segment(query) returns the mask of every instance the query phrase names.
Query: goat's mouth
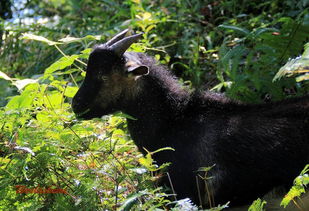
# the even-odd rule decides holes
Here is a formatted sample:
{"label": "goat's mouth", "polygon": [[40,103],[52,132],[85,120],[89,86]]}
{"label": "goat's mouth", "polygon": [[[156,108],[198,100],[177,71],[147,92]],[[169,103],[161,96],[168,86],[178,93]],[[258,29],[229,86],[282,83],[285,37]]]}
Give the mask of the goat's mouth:
{"label": "goat's mouth", "polygon": [[82,111],[74,112],[76,116],[77,119],[80,120],[89,120],[95,118],[99,118],[103,116],[105,114],[101,114],[99,109],[88,108]]}
{"label": "goat's mouth", "polygon": [[79,119],[84,119],[84,116],[88,114],[87,113],[91,112],[90,111],[90,108],[87,109],[82,112],[76,113],[75,114],[78,120]]}
{"label": "goat's mouth", "polygon": [[112,109],[105,109],[99,108],[93,107],[95,108],[88,108],[80,112],[74,112],[78,120],[89,120],[95,118],[101,118],[102,116],[110,114],[116,112],[116,110]]}

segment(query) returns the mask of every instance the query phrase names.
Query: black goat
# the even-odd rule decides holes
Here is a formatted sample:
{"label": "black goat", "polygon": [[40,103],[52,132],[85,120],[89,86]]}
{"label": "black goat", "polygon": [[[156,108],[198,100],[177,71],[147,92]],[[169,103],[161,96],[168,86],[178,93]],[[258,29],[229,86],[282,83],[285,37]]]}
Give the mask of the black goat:
{"label": "black goat", "polygon": [[89,58],[85,80],[73,100],[72,107],[77,116],[86,119],[98,117],[117,111],[122,111],[136,118],[137,120],[128,119],[128,127],[132,138],[141,152],[145,153],[144,148],[150,151],[169,146],[176,151],[164,151],[154,155],[155,160],[160,164],[168,162],[172,163],[168,170],[173,185],[178,198],[189,197],[198,203],[199,201],[196,178],[197,174],[204,175],[197,169],[204,167],[214,166],[207,176],[213,178],[206,181],[207,191],[204,182],[198,181],[200,194],[205,196],[204,204],[213,204],[213,198],[216,204],[221,204],[231,201],[232,206],[251,202],[255,199],[262,196],[274,187],[279,186],[289,186],[305,165],[309,163],[309,96],[287,100],[275,103],[256,105],[247,105],[232,101],[218,94],[207,92],[190,92],[182,87],[173,76],[164,66],[158,65],[154,59],[142,53],[126,52],[130,45],[140,38],[141,34],[133,35],[124,39],[127,29],[105,44],[95,47]]}

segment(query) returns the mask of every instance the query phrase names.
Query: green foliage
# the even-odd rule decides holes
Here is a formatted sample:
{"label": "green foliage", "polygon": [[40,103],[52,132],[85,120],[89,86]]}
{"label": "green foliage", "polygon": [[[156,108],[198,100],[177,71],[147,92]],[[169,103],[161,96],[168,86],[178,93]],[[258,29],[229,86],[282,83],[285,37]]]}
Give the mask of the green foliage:
{"label": "green foliage", "polygon": [[[242,36],[240,39],[226,40],[219,50],[219,59],[217,73],[218,77],[221,82],[213,88],[219,90],[225,87],[228,95],[234,98],[237,98],[243,101],[255,102],[259,102],[267,96],[277,100],[282,99],[286,94],[286,89],[294,89],[293,91],[302,95],[304,91],[293,88],[295,85],[295,80],[281,80],[273,83],[272,79],[277,71],[285,60],[291,56],[299,54],[304,43],[308,38],[309,26],[305,21],[298,23],[290,18],[282,18],[271,24],[282,24],[281,29],[262,27],[256,28],[250,32],[247,29],[225,25],[221,25],[222,28],[234,31],[241,31]],[[233,46],[232,48],[228,46]]]}
{"label": "green foliage", "polygon": [[[71,55],[80,50],[88,47],[96,41],[101,41],[124,28],[131,28],[145,33],[143,45],[134,46],[132,50],[145,51],[154,55],[164,63],[169,64],[176,74],[185,80],[190,80],[194,87],[204,86],[219,91],[226,91],[227,95],[243,101],[254,102],[260,102],[266,99],[281,99],[288,95],[301,95],[309,89],[306,82],[300,87],[295,85],[295,81],[289,77],[273,83],[272,80],[275,74],[288,58],[297,56],[301,51],[304,43],[309,37],[309,24],[308,1],[302,0],[295,4],[292,0],[278,1],[266,1],[262,3],[236,0],[230,1],[210,1],[206,4],[201,0],[188,1],[184,0],[144,1],[134,0],[118,1],[80,1],[74,0],[64,1],[60,0],[46,1],[32,0],[25,5],[39,15],[47,18],[29,26],[17,26],[11,23],[5,22],[4,28],[8,31],[4,48],[8,49],[0,60],[9,65],[14,65],[14,71],[28,77],[40,73],[50,65],[52,61],[59,59],[59,54],[50,48],[37,44],[26,42],[19,42],[22,33],[29,37],[34,30],[39,35],[59,41],[48,44],[73,43],[68,47],[64,48],[64,53]],[[69,36],[60,40],[63,36]],[[0,66],[0,71],[4,71]]]}
{"label": "green foliage", "polygon": [[[168,164],[157,166],[152,158],[153,154],[170,148],[159,149],[154,152],[150,152],[144,157],[138,152],[127,132],[126,118],[134,118],[125,114],[119,113],[99,119],[81,122],[76,120],[70,108],[70,102],[83,78],[86,61],[93,45],[105,41],[117,32],[126,28],[145,33],[141,42],[133,45],[130,50],[149,53],[162,63],[170,66],[174,73],[186,84],[198,88],[202,86],[223,92],[233,98],[249,102],[259,102],[269,99],[275,100],[294,95],[301,95],[308,91],[308,43],[302,56],[291,60],[285,65],[286,61],[299,55],[309,38],[309,23],[308,0],[294,1],[290,0],[278,1],[224,0],[220,1],[184,0],[112,0],[97,1],[91,0],[53,0],[49,1],[31,0],[18,7],[22,11],[29,10],[17,19],[9,21],[0,20],[0,112],[0,210],[117,210],[198,210],[188,199],[172,201],[168,198],[162,189],[152,185],[155,178],[154,171],[164,169]],[[293,199],[303,193],[308,180],[305,169],[281,204],[285,206]],[[16,185],[20,185],[32,190],[61,188],[67,192],[55,194],[17,193]],[[265,202],[257,199],[249,210],[263,210]],[[5,19],[10,18],[10,9],[6,7]],[[227,204],[210,210],[220,210],[227,208]],[[205,174],[209,171],[210,167],[201,169]],[[18,2],[11,0],[5,5]],[[296,75],[296,80],[292,77],[281,77]]]}
{"label": "green foliage", "polygon": [[283,67],[282,66],[274,78],[275,81],[283,76],[291,77],[292,76],[299,75],[296,77],[296,81],[298,82],[302,81],[309,80],[309,44],[308,42],[305,46],[305,50],[302,56],[298,57],[294,59],[290,59]]}
{"label": "green foliage", "polygon": [[265,210],[264,206],[268,203],[267,202],[260,199],[256,199],[258,200],[255,200],[251,206],[249,207],[248,211],[265,211]]}
{"label": "green foliage", "polygon": [[283,199],[280,205],[284,207],[284,208],[288,206],[288,205],[292,200],[301,210],[301,202],[298,206],[298,201],[297,203],[296,198],[300,198],[300,196],[306,192],[306,188],[309,183],[309,174],[308,176],[309,169],[309,165],[306,165],[306,166],[302,171],[300,175],[294,180],[294,184],[290,190]]}
{"label": "green foliage", "polygon": [[[84,209],[88,210],[103,209],[114,209],[118,207],[139,207],[146,209],[155,206],[162,206],[169,202],[159,188],[147,191],[151,186],[149,182],[152,178],[147,169],[141,167],[137,168],[138,164],[136,157],[140,157],[126,130],[126,123],[120,115],[107,117],[103,120],[96,120],[84,122],[77,122],[71,111],[69,101],[75,94],[77,90],[75,78],[81,81],[82,77],[73,77],[72,73],[83,74],[82,67],[78,66],[84,64],[78,59],[83,59],[90,52],[86,50],[74,55],[65,55],[46,69],[43,75],[35,80],[22,79],[28,82],[18,86],[20,94],[12,97],[0,113],[1,124],[0,136],[2,140],[0,147],[1,157],[0,162],[1,174],[0,178],[1,184],[1,194],[0,209],[34,209],[69,210]],[[19,193],[16,185],[22,186],[31,190],[36,189],[57,188],[68,194],[59,193],[55,194]],[[1,77],[15,85],[21,80],[12,78],[1,72]],[[26,38],[55,44],[55,42],[29,35]]]}
{"label": "green foliage", "polygon": [[150,171],[154,172],[164,168],[170,164],[168,163],[164,164],[158,167],[155,163],[156,162],[152,159],[152,155],[159,152],[166,150],[170,150],[174,151],[175,150],[169,147],[165,147],[157,150],[153,152],[150,152],[145,149],[147,153],[146,156],[139,159],[139,163],[145,167]]}

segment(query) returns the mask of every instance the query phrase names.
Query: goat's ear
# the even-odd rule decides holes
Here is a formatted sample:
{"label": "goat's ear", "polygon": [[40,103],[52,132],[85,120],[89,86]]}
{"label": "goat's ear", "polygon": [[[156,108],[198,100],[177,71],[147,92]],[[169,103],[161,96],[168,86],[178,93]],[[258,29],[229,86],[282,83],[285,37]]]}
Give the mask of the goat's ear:
{"label": "goat's ear", "polygon": [[128,71],[129,75],[137,77],[135,76],[141,76],[149,74],[149,68],[148,66],[140,65],[141,66],[136,66],[128,68],[127,73]]}

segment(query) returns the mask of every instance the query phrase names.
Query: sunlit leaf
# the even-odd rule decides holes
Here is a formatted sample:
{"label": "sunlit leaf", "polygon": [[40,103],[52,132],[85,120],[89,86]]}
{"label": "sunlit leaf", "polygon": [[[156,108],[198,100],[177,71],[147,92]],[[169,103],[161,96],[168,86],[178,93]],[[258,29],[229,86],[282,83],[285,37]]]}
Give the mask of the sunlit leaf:
{"label": "sunlit leaf", "polygon": [[215,165],[214,163],[214,165],[207,167],[201,167],[197,170],[200,171],[207,172],[211,170]]}
{"label": "sunlit leaf", "polygon": [[17,90],[21,90],[26,86],[30,84],[37,83],[38,80],[30,79],[21,79],[23,80],[18,80],[13,82],[13,84],[19,89]]}
{"label": "sunlit leaf", "polygon": [[77,93],[78,89],[78,87],[75,87],[67,86],[65,89],[64,95],[67,97],[73,98],[76,93]]}
{"label": "sunlit leaf", "polygon": [[50,93],[49,94],[44,96],[44,103],[46,106],[47,107],[55,109],[53,108],[59,108],[61,105],[63,101],[63,97],[62,93],[61,93],[57,91],[54,91]]}
{"label": "sunlit leaf", "polygon": [[144,13],[143,14],[143,19],[145,20],[150,19],[152,15],[150,14],[152,13],[146,12]]}
{"label": "sunlit leaf", "polygon": [[[309,59],[304,59],[300,57],[297,58],[293,59],[292,59],[287,62],[283,67],[281,67],[277,74],[275,76],[273,80],[276,80],[282,77],[283,76],[291,76],[294,74],[302,72],[302,70],[304,70],[304,68],[309,68]],[[309,71],[309,70],[305,70],[307,71],[303,71],[304,72]]]}
{"label": "sunlit leaf", "polygon": [[77,38],[68,36],[68,37],[63,38],[59,40],[60,42],[67,43],[78,42],[82,41],[83,38]]}
{"label": "sunlit leaf", "polygon": [[133,2],[139,4],[140,2],[140,0],[130,0]]}
{"label": "sunlit leaf", "polygon": [[115,112],[113,115],[116,117],[121,117],[126,118],[132,120],[137,120],[137,119],[127,114],[120,112]]}
{"label": "sunlit leaf", "polygon": [[163,147],[165,148],[161,148],[153,152],[150,153],[152,154],[156,153],[167,150],[175,151],[173,148],[169,147]]}
{"label": "sunlit leaf", "polygon": [[68,36],[59,40],[60,42],[65,43],[79,42],[85,40],[100,40],[101,38],[101,36],[99,35],[95,36],[91,35],[88,35],[82,38],[80,38],[72,37]]}
{"label": "sunlit leaf", "polygon": [[6,106],[7,111],[8,110],[24,108],[31,108],[32,106],[32,102],[33,98],[29,97],[21,96],[14,96],[14,97],[10,99],[10,100]]}
{"label": "sunlit leaf", "polygon": [[138,174],[143,174],[147,172],[147,169],[143,168],[132,168],[134,169],[129,169],[132,171]]}
{"label": "sunlit leaf", "polygon": [[258,199],[254,201],[250,207],[249,206],[248,211],[263,211],[265,210],[264,206],[268,203],[266,201],[262,200],[259,198]]}
{"label": "sunlit leaf", "polygon": [[33,101],[37,93],[37,91],[39,88],[39,84],[35,83],[33,84],[29,84],[22,93],[23,94],[12,97],[6,106],[6,110],[20,109],[31,108],[33,105]]}
{"label": "sunlit leaf", "polygon": [[84,49],[82,52],[81,50],[81,55],[80,53],[79,57],[82,58],[88,59],[89,55],[93,49],[91,48],[88,48]]}
{"label": "sunlit leaf", "polygon": [[309,59],[309,43],[306,43],[304,47],[304,50],[305,48],[303,55],[302,53],[302,58],[307,59]]}
{"label": "sunlit leaf", "polygon": [[[299,82],[307,80],[309,80],[309,74],[306,74],[296,77],[296,81]],[[308,73],[309,71],[309,70],[307,71]]]}
{"label": "sunlit leaf", "polygon": [[148,169],[153,169],[153,161],[154,161],[151,156],[152,155],[148,154],[146,156],[139,159],[139,163],[144,166]]}
{"label": "sunlit leaf", "polygon": [[29,153],[33,156],[35,156],[35,153],[28,147],[15,146],[14,149],[23,151]]}
{"label": "sunlit leaf", "polygon": [[43,42],[48,44],[49,45],[55,45],[60,44],[62,43],[52,41],[42,36],[38,36],[33,34],[28,33],[24,33],[22,37],[21,37],[22,39],[33,40]]}
{"label": "sunlit leaf", "polygon": [[1,79],[10,80],[11,82],[12,79],[4,73],[1,71],[0,72],[0,79],[3,78]]}
{"label": "sunlit leaf", "polygon": [[57,61],[51,65],[45,70],[45,74],[50,74],[58,70],[61,70],[69,66],[71,66],[78,57],[78,55],[74,55],[70,56],[66,56],[61,58]]}
{"label": "sunlit leaf", "polygon": [[296,198],[301,196],[302,194],[306,192],[305,188],[309,183],[309,175],[307,174],[309,171],[309,164],[305,166],[305,167],[297,178],[294,180],[294,184],[287,194],[285,196],[281,202],[280,206],[287,207],[290,202]]}

